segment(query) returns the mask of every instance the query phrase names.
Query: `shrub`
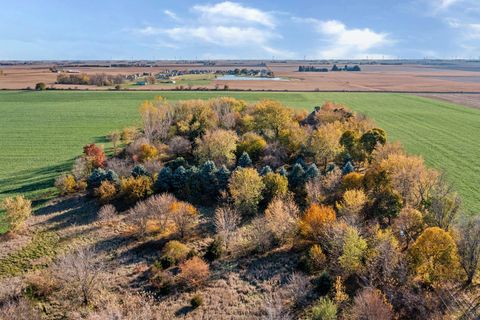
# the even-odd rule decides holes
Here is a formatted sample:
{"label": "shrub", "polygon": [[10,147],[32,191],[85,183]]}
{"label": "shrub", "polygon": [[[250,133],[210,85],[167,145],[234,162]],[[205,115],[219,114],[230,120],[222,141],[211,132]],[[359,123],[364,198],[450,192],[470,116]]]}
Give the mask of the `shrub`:
{"label": "shrub", "polygon": [[300,222],[300,231],[303,236],[307,238],[314,239],[318,241],[322,240],[328,227],[334,222],[336,221],[336,215],[334,210],[330,207],[316,204],[312,204],[306,211],[303,217]]}
{"label": "shrub", "polygon": [[152,193],[152,181],[149,177],[143,176],[136,177],[138,178],[133,177],[125,178],[121,178],[120,183],[120,191],[123,197],[124,197],[129,201],[134,202],[138,200],[142,199],[146,197]]}
{"label": "shrub", "polygon": [[106,203],[114,199],[117,193],[117,189],[114,183],[111,182],[107,180],[103,180],[105,181],[102,181],[100,186],[96,190],[96,194],[101,203]]}
{"label": "shrub", "polygon": [[132,142],[136,137],[138,133],[138,129],[134,127],[127,127],[121,130],[121,139],[123,143],[128,144]]}
{"label": "shrub", "polygon": [[136,178],[140,176],[145,176],[150,177],[150,174],[144,166],[140,165],[136,165],[132,170],[131,172],[132,176]]}
{"label": "shrub", "polygon": [[42,82],[38,83],[36,83],[35,88],[35,90],[40,91],[42,91],[46,89],[46,84]]}
{"label": "shrub", "polygon": [[318,278],[314,280],[315,289],[318,293],[320,296],[324,296],[328,294],[332,288],[333,286],[333,281],[331,277],[327,271],[323,271]]}
{"label": "shrub", "polygon": [[325,265],[326,261],[326,257],[322,250],[322,248],[317,244],[316,244],[309,248],[308,257],[309,259],[313,270],[321,270]]}
{"label": "shrub", "polygon": [[336,320],[337,318],[337,306],[330,298],[326,297],[323,298],[322,298],[312,307],[311,311],[311,315],[308,319],[315,320]]}
{"label": "shrub", "polygon": [[184,244],[178,241],[174,240],[172,240],[167,243],[163,249],[162,259],[163,258],[171,258],[171,259],[174,263],[178,263],[184,261],[187,257],[190,251],[190,248]]}
{"label": "shrub", "polygon": [[140,147],[140,156],[139,154],[140,161],[144,162],[147,161],[152,160],[158,157],[158,149],[154,146],[150,144],[142,144]]}
{"label": "shrub", "polygon": [[223,252],[223,242],[221,238],[220,237],[216,237],[210,244],[207,248],[207,250],[205,254],[205,258],[209,261],[213,261],[220,258],[222,256]]}
{"label": "shrub", "polygon": [[181,281],[185,284],[192,287],[196,287],[202,285],[208,278],[210,274],[209,267],[205,261],[200,258],[196,256],[180,264],[180,272],[178,276]]}
{"label": "shrub", "polygon": [[229,190],[235,205],[243,214],[253,214],[257,212],[259,202],[262,198],[262,193],[264,186],[262,179],[254,168],[240,168],[235,170],[231,176],[229,183]]}
{"label": "shrub", "polygon": [[84,149],[84,154],[86,157],[88,161],[92,163],[93,167],[97,168],[105,166],[104,165],[106,160],[106,156],[104,151],[102,147],[97,146],[94,144],[91,144],[84,146],[83,151]]}
{"label": "shrub", "polygon": [[170,215],[175,227],[181,238],[184,238],[198,223],[198,211],[195,207],[190,204],[183,202],[175,201],[177,202],[173,202],[170,208]]}
{"label": "shrub", "polygon": [[385,320],[389,320],[394,318],[392,307],[388,302],[383,294],[377,289],[370,288],[366,288],[359,293],[354,299],[354,302],[351,311],[349,315],[351,319],[355,320],[372,319]]}
{"label": "shrub", "polygon": [[55,186],[58,190],[61,195],[63,195],[76,192],[76,188],[77,186],[75,178],[72,174],[66,174],[59,176],[55,181]]}
{"label": "shrub", "polygon": [[59,289],[58,283],[55,280],[51,275],[51,274],[47,272],[43,272],[39,271],[39,272],[32,273],[27,275],[25,280],[26,284],[25,292],[31,297],[38,299],[44,299],[51,295],[55,291]]}
{"label": "shrub", "polygon": [[131,219],[139,229],[140,233],[144,236],[147,232],[148,222],[153,219],[160,234],[168,234],[172,231],[170,209],[173,203],[177,201],[175,197],[170,194],[165,193],[160,195],[154,195],[143,201],[140,201],[129,211]]}
{"label": "shrub", "polygon": [[161,294],[168,294],[171,290],[174,284],[174,278],[172,274],[168,271],[160,270],[154,267],[152,267],[151,274],[149,280],[151,285],[158,290],[159,290]]}
{"label": "shrub", "polygon": [[98,212],[98,217],[102,220],[107,221],[105,220],[109,220],[116,216],[118,213],[116,209],[113,205],[108,204],[103,206],[102,206]]}
{"label": "shrub", "polygon": [[23,226],[25,222],[32,214],[31,201],[25,198],[21,195],[13,197],[8,197],[4,199],[1,206],[6,212],[6,216],[10,226],[10,230],[13,232],[19,231]]}
{"label": "shrub", "polygon": [[190,301],[190,303],[193,309],[195,309],[202,305],[203,303],[203,297],[199,294],[195,294]]}

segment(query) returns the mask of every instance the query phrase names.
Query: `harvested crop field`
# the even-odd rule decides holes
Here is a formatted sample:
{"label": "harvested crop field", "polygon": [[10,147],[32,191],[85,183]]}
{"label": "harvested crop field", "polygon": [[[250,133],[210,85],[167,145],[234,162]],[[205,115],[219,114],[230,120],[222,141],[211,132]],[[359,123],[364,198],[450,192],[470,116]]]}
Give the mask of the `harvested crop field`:
{"label": "harvested crop field", "polygon": [[479,109],[480,107],[480,94],[451,94],[446,93],[442,94],[417,94],[420,96],[445,101],[462,105],[470,107]]}
{"label": "harvested crop field", "polygon": [[446,172],[448,177],[452,181],[464,200],[464,208],[471,212],[480,212],[480,192],[478,184],[480,169],[476,164],[480,153],[480,142],[474,138],[480,136],[480,110],[462,107],[451,103],[403,94],[369,93],[283,93],[227,92],[66,92],[59,91],[43,92],[13,92],[0,92],[0,136],[0,147],[3,151],[0,157],[0,197],[23,193],[34,199],[41,200],[54,196],[53,180],[62,172],[70,169],[73,160],[82,152],[82,145],[93,142],[103,144],[109,149],[105,136],[109,131],[139,122],[138,106],[141,101],[152,98],[160,94],[171,100],[206,98],[227,95],[253,102],[266,98],[277,99],[289,106],[311,110],[314,106],[330,100],[345,104],[356,111],[365,113],[390,133],[389,139],[402,141],[409,153],[422,155],[428,164]]}
{"label": "harvested crop field", "polygon": [[[167,70],[196,70],[200,69],[213,71],[239,68],[268,69],[274,72],[274,76],[289,79],[285,81],[255,80],[250,81],[232,80],[215,80],[213,75],[211,80],[196,82],[175,84],[159,83],[142,86],[125,86],[132,90],[170,90],[179,85],[189,86],[193,89],[200,88],[213,89],[217,87],[223,88],[226,84],[230,89],[241,90],[309,91],[367,91],[422,92],[480,92],[480,70],[467,71],[460,67],[456,68],[445,66],[426,66],[418,64],[387,65],[377,64],[360,65],[362,72],[298,72],[298,67],[303,62],[271,63],[261,66],[255,63],[238,65],[234,62],[219,62],[214,66],[206,66],[199,64],[180,64],[145,67],[130,66],[126,67],[110,67],[104,65],[94,66],[76,66],[71,68],[73,72],[84,73],[89,75],[103,73],[111,75],[145,73],[156,73]],[[44,64],[31,66],[16,65],[12,66],[0,66],[3,73],[0,77],[0,89],[15,89],[34,88],[36,83],[45,82],[47,86],[62,89],[72,88],[94,90],[101,90],[112,89],[112,87],[101,87],[82,85],[59,85],[55,83],[58,74],[49,70],[51,65]],[[330,69],[333,64],[314,64],[315,66]]]}

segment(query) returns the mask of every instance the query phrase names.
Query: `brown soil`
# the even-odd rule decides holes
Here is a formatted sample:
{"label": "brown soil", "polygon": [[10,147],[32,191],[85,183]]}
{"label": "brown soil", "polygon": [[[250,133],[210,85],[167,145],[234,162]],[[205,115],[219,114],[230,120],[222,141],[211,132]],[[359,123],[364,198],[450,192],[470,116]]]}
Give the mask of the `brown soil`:
{"label": "brown soil", "polygon": [[[387,91],[428,92],[480,92],[480,71],[465,71],[449,69],[438,69],[428,68],[418,65],[399,65],[395,66],[375,65],[362,65],[362,72],[330,72],[326,73],[308,72],[297,72],[298,64],[281,64],[277,63],[267,66],[274,72],[276,76],[288,78],[290,81],[227,81],[217,80],[206,86],[199,86],[213,89],[217,85],[221,87],[228,85],[230,89],[251,90],[324,91]],[[76,86],[54,85],[57,74],[50,71],[48,65],[37,65],[33,66],[5,66],[0,68],[5,75],[0,75],[0,89],[23,89],[29,87],[33,88],[37,82],[44,82],[49,86],[65,89],[70,88],[102,90],[109,89],[90,86]],[[133,67],[119,68],[97,67],[78,67],[72,68],[88,74],[100,73],[115,74],[128,74],[148,72],[154,73],[167,69],[231,69],[235,66],[222,66],[208,67],[185,65],[164,66],[160,67]],[[174,89],[172,85],[157,84],[131,88],[137,90]],[[459,77],[463,81],[456,81]],[[250,68],[260,68],[251,66]]]}

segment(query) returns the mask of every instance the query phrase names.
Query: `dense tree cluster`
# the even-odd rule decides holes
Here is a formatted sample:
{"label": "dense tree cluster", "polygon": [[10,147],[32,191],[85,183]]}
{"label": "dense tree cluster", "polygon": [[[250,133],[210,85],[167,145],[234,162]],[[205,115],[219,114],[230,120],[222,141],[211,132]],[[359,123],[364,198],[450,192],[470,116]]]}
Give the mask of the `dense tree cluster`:
{"label": "dense tree cluster", "polygon": [[[77,192],[83,182],[90,195],[119,208],[127,208],[129,220],[142,236],[175,237],[164,247],[161,259],[151,269],[150,282],[164,295],[174,286],[197,288],[208,282],[212,259],[232,259],[281,248],[303,252],[297,266],[308,280],[301,285],[309,290],[302,299],[303,303],[290,306],[298,314],[315,319],[426,319],[444,308],[432,292],[447,283],[472,283],[480,263],[480,220],[474,219],[458,223],[459,199],[439,173],[426,167],[421,157],[407,155],[398,144],[388,142],[387,133],[362,116],[354,113],[344,106],[328,102],[309,115],[286,107],[277,101],[264,100],[252,105],[232,98],[182,101],[173,103],[160,98],[143,103],[140,109],[144,127],[127,137],[118,134],[122,144],[109,160],[97,145],[86,146],[72,173],[57,180],[61,193]],[[190,250],[192,235],[198,233],[201,217],[217,232],[209,244],[198,251]],[[115,208],[104,207],[102,215],[107,219],[116,213]],[[204,217],[193,205],[213,213]],[[275,311],[286,315],[285,309]],[[269,304],[268,313],[275,309]]]}
{"label": "dense tree cluster", "polygon": [[126,81],[127,77],[123,75],[111,75],[103,73],[88,75],[84,73],[61,73],[58,74],[56,83],[60,84],[81,85],[109,86],[122,84]]}

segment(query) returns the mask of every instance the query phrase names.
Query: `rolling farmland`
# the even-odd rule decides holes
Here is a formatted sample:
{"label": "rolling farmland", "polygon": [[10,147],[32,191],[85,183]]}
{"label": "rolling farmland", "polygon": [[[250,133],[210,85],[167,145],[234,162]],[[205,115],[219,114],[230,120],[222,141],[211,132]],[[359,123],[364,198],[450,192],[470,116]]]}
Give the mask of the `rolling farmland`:
{"label": "rolling farmland", "polygon": [[0,150],[0,198],[23,192],[33,199],[40,200],[54,196],[53,181],[59,173],[69,169],[75,157],[81,153],[83,144],[93,142],[108,145],[104,137],[109,131],[139,122],[138,106],[141,101],[160,94],[170,100],[205,98],[227,95],[253,102],[265,98],[277,99],[290,106],[309,110],[327,100],[343,103],[356,111],[367,114],[390,134],[389,139],[401,141],[409,153],[422,155],[428,164],[445,172],[463,198],[465,209],[469,212],[480,212],[480,169],[476,164],[480,155],[480,143],[476,137],[480,137],[480,110],[468,108],[442,101],[402,94],[374,93],[306,93],[232,92],[81,92],[52,91],[47,92],[10,91],[0,93]]}

